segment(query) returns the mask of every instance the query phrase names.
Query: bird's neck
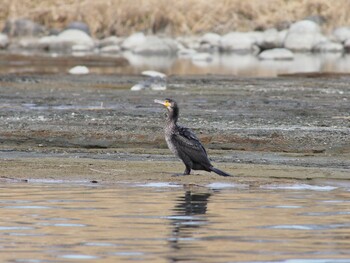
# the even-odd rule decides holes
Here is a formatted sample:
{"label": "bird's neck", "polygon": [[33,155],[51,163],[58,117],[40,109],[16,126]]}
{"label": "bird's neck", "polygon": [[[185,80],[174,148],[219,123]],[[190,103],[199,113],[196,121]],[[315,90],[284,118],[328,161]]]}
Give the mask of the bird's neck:
{"label": "bird's neck", "polygon": [[178,109],[175,108],[173,111],[169,111],[168,113],[167,120],[167,125],[170,126],[176,126],[178,119],[179,113]]}

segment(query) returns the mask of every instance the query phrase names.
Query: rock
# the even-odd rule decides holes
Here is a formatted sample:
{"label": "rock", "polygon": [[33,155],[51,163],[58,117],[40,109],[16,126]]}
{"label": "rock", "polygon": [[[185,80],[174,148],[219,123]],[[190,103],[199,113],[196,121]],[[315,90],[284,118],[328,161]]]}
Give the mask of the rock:
{"label": "rock", "polygon": [[72,68],[69,71],[70,74],[76,75],[80,75],[89,74],[89,69],[85,66],[76,66]]}
{"label": "rock", "polygon": [[258,58],[262,60],[293,60],[294,58],[294,54],[290,50],[283,48],[275,48],[273,49],[265,50],[258,55]]}
{"label": "rock", "polygon": [[9,44],[9,39],[7,35],[5,34],[0,33],[0,49],[2,49],[6,48]]}
{"label": "rock", "polygon": [[116,36],[112,36],[105,38],[98,41],[98,47],[101,48],[108,46],[114,46],[118,45],[118,46],[122,44],[123,40],[123,38],[120,38]]}
{"label": "rock", "polygon": [[155,36],[147,36],[143,42],[138,45],[132,50],[135,54],[146,55],[167,55],[176,54],[178,47],[177,43],[175,40],[168,38],[162,38]]}
{"label": "rock", "polygon": [[123,50],[132,50],[134,49],[141,44],[146,40],[146,36],[141,32],[137,32],[139,33],[135,33],[130,36],[123,41],[122,46],[121,46]]}
{"label": "rock", "polygon": [[333,35],[336,41],[343,43],[350,39],[350,27],[341,27],[337,28],[333,31]]}
{"label": "rock", "polygon": [[166,74],[165,74],[161,72],[149,70],[147,71],[145,71],[141,72],[141,75],[152,77],[166,78],[167,77]]}
{"label": "rock", "polygon": [[220,43],[221,36],[215,33],[205,33],[199,40],[201,45],[203,44],[207,44],[212,47],[218,47]]}
{"label": "rock", "polygon": [[100,52],[103,53],[120,53],[121,51],[121,50],[120,46],[116,45],[109,45],[111,46],[106,46],[100,49]]}
{"label": "rock", "polygon": [[326,39],[320,32],[320,27],[315,22],[307,20],[302,20],[291,25],[290,29],[288,31],[286,38],[284,42],[284,47],[293,51],[311,51],[316,44],[326,40]]}
{"label": "rock", "polygon": [[72,51],[75,52],[86,52],[91,51],[91,47],[86,45],[76,44],[78,45],[73,45],[71,48]]}
{"label": "rock", "polygon": [[319,25],[323,25],[326,21],[326,18],[320,15],[312,15],[307,17],[303,20],[307,20],[312,21]]}
{"label": "rock", "polygon": [[219,46],[220,50],[220,51],[227,52],[252,52],[254,49],[255,39],[254,39],[249,35],[245,33],[235,32],[231,32],[221,37]]}
{"label": "rock", "polygon": [[263,32],[263,34],[261,40],[257,42],[258,46],[263,49],[268,49],[279,48],[283,47],[283,44],[287,34],[287,30],[280,31],[280,32],[273,28],[274,29],[269,29]]}
{"label": "rock", "polygon": [[318,52],[323,52],[321,53],[330,52],[334,53],[339,52],[343,52],[344,50],[344,48],[342,44],[329,41],[324,41],[326,42],[321,42],[317,44],[313,47],[313,51]]}
{"label": "rock", "polygon": [[47,36],[40,38],[36,44],[37,46],[36,48],[48,51],[70,51],[72,48],[73,44],[70,42],[62,41],[56,36]]}
{"label": "rock", "polygon": [[79,21],[74,21],[72,22],[67,26],[65,30],[74,29],[82,31],[89,35],[91,35],[89,27],[86,23]]}
{"label": "rock", "polygon": [[89,35],[84,32],[80,30],[74,29],[67,29],[69,30],[65,30],[62,32],[57,36],[59,41],[72,43],[72,46],[77,45],[83,45],[89,47],[90,49],[94,48],[95,45],[93,40]]}
{"label": "rock", "polygon": [[4,33],[11,37],[32,37],[39,36],[44,34],[46,30],[45,27],[31,20],[27,19],[14,19],[12,20],[7,20],[4,27],[3,32]]}
{"label": "rock", "polygon": [[350,52],[350,39],[348,39],[344,44],[344,49],[346,52]]}
{"label": "rock", "polygon": [[145,71],[141,73],[144,75],[150,76],[148,79],[144,80],[133,86],[131,88],[132,91],[141,91],[139,90],[149,89],[158,91],[162,90],[166,90],[167,86],[166,79],[166,75],[162,73],[154,71]]}
{"label": "rock", "polygon": [[183,48],[196,50],[199,49],[200,45],[200,39],[196,36],[184,36],[176,38],[176,40]]}

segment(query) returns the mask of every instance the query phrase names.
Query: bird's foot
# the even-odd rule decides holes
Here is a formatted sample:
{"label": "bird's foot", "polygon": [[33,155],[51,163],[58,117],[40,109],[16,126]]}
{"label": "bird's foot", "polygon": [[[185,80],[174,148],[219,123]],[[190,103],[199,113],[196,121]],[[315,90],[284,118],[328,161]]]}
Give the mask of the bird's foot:
{"label": "bird's foot", "polygon": [[177,173],[175,174],[173,174],[172,177],[174,177],[185,176],[189,174]]}

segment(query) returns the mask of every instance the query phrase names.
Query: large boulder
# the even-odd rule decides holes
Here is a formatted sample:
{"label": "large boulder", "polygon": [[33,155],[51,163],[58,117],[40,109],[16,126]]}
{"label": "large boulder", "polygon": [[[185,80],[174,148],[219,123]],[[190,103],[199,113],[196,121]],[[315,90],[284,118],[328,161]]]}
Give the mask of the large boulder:
{"label": "large boulder", "polygon": [[221,36],[215,33],[205,33],[199,40],[199,45],[197,49],[198,50],[204,52],[211,52],[216,51],[220,48],[219,47]]}
{"label": "large boulder", "polygon": [[343,43],[350,39],[350,27],[338,27],[340,28],[336,28],[333,32],[333,36],[336,41]]}
{"label": "large boulder", "polygon": [[89,35],[91,35],[89,26],[85,23],[80,21],[74,21],[72,22],[67,26],[65,30],[72,29],[74,29],[82,31]]}
{"label": "large boulder", "polygon": [[319,43],[328,40],[321,33],[319,25],[312,21],[308,20],[302,20],[291,25],[288,31],[286,38],[284,42],[284,47],[291,50],[296,51],[311,51],[314,46]]}
{"label": "large boulder", "polygon": [[57,36],[46,36],[39,39],[38,44],[38,48],[50,51],[69,51],[73,50],[78,51],[88,51],[93,49],[95,45],[93,39],[83,31],[75,29],[69,29],[64,31]]}
{"label": "large boulder", "polygon": [[138,32],[131,35],[124,40],[121,47],[122,47],[123,50],[132,50],[138,46],[146,40],[146,36],[142,32]]}
{"label": "large boulder", "polygon": [[11,20],[7,20],[4,27],[3,32],[4,33],[11,37],[34,37],[38,36],[43,35],[46,31],[45,27],[31,20],[27,19],[13,19]]}
{"label": "large boulder", "polygon": [[276,31],[278,30],[274,28],[270,29],[269,29],[263,32],[261,40],[258,42],[258,46],[262,49],[268,49],[279,48],[283,47],[285,38],[286,38],[287,32],[287,30],[280,31]]}
{"label": "large boulder", "polygon": [[178,45],[176,41],[172,39],[168,38],[162,38],[155,36],[147,36],[144,41],[137,46],[132,50],[135,54],[146,55],[170,55],[175,54],[178,50]]}
{"label": "large boulder", "polygon": [[220,51],[227,52],[250,52],[254,50],[255,42],[256,44],[256,39],[250,35],[246,33],[236,32],[231,32],[221,37],[219,46],[220,50]]}

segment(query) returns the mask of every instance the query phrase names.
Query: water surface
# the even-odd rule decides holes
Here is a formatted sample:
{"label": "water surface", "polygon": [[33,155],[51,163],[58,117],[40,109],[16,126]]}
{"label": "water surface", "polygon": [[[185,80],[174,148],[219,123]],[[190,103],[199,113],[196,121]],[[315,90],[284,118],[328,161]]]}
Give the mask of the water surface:
{"label": "water surface", "polygon": [[6,183],[1,185],[0,196],[0,262],[94,262],[100,260],[104,262],[276,262],[350,262],[350,208],[349,189],[340,186],[324,185],[294,184],[279,185],[273,184],[253,188],[246,185],[215,183],[203,187],[161,183],[137,184],[131,185],[127,184],[107,186],[77,182],[72,183],[60,181],[38,181],[27,183]]}

